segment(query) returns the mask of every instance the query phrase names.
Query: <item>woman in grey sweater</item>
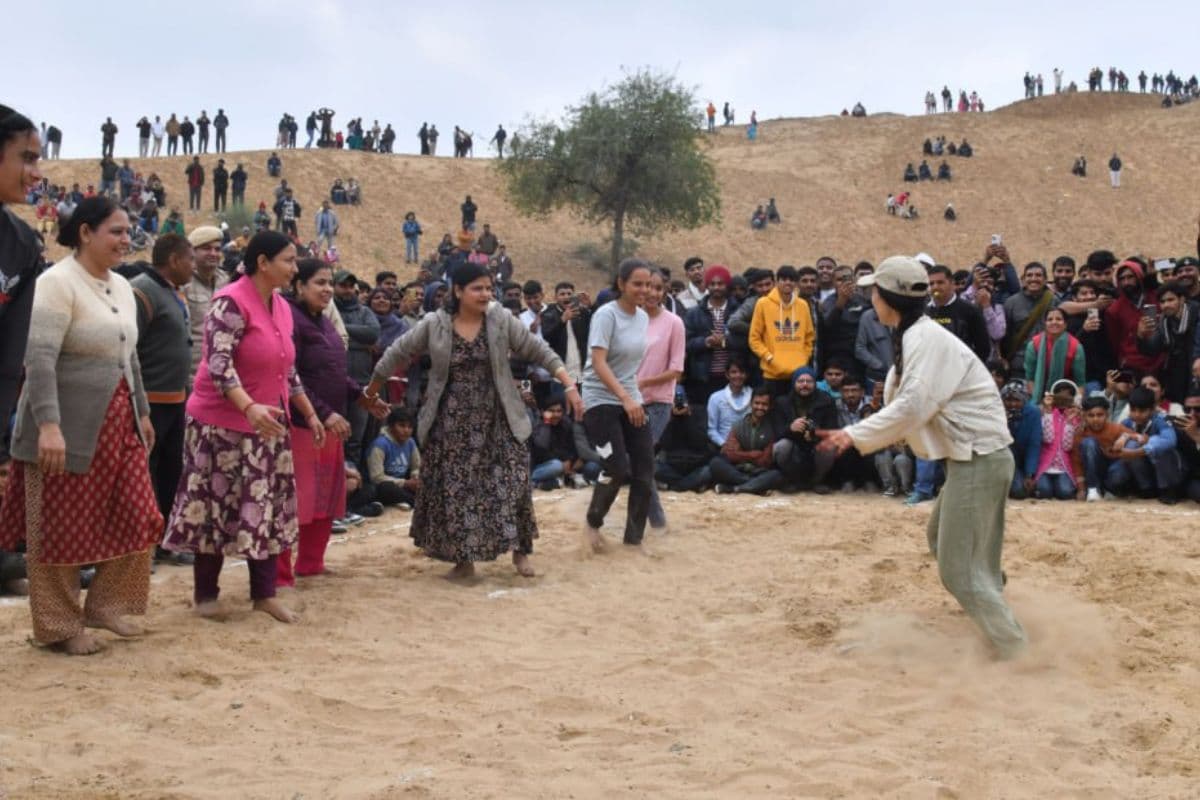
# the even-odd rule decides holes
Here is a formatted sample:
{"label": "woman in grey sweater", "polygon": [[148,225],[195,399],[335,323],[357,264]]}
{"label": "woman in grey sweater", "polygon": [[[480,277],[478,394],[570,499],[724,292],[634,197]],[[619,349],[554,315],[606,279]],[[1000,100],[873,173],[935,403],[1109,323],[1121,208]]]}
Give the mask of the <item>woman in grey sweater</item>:
{"label": "woman in grey sweater", "polygon": [[[121,636],[137,636],[143,629],[123,617],[145,612],[149,589],[150,551],[164,523],[156,505],[146,457],[154,435],[137,357],[136,301],[127,280],[109,270],[118,265],[129,247],[129,218],[110,198],[98,197],[85,199],[59,232],[58,241],[75,252],[46,271],[37,281],[26,360],[26,382],[21,393],[12,451],[15,461],[0,521],[0,549],[8,549],[16,538],[27,541],[30,603],[35,639],[76,655],[94,654],[102,646],[85,628],[105,628]],[[79,607],[79,565],[99,564],[84,607]]]}
{"label": "woman in grey sweater", "polygon": [[454,270],[449,307],[434,311],[390,346],[379,361],[364,394],[372,403],[398,366],[416,356],[429,354],[431,361],[427,394],[418,417],[417,433],[422,455],[422,485],[418,492],[410,531],[415,544],[432,557],[456,564],[449,577],[462,580],[474,576],[474,561],[490,561],[510,550],[517,573],[530,578],[535,574],[529,559],[537,529],[530,489],[528,441],[533,429],[511,371],[509,357],[542,366],[562,383],[577,420],[583,413],[578,391],[559,357],[503,307],[493,302],[492,278],[486,267],[465,262]]}

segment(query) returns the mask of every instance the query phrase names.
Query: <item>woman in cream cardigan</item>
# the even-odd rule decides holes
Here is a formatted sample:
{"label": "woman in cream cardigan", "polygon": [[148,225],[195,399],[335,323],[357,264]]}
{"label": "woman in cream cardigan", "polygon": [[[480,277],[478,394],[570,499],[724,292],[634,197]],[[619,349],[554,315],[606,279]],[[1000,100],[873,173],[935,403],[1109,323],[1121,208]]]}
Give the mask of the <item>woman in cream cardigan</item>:
{"label": "woman in cream cardigan", "polygon": [[[137,321],[134,295],[126,279],[112,272],[129,248],[128,215],[107,197],[86,198],[59,231],[58,242],[75,251],[38,277],[26,356],[26,381],[20,396],[12,450],[15,462],[0,522],[0,550],[23,538],[27,544],[30,603],[35,639],[71,654],[86,656],[102,648],[86,628],[105,628],[121,636],[137,636],[143,629],[124,617],[145,613],[149,589],[150,551],[162,526],[148,471],[147,452],[154,438],[137,358]],[[98,564],[84,607],[79,606],[79,566]]]}

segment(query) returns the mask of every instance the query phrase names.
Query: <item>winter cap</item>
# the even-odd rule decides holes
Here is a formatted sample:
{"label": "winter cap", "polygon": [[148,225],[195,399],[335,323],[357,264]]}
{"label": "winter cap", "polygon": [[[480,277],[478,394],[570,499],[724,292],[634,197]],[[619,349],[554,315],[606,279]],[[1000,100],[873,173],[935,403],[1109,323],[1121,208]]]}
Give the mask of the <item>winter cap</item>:
{"label": "winter cap", "polygon": [[221,230],[214,226],[201,226],[196,228],[189,234],[188,239],[189,243],[194,247],[199,247],[215,241],[219,242],[224,240],[223,234]]}
{"label": "winter cap", "polygon": [[333,276],[334,280],[333,281],[334,285],[341,285],[348,282],[352,282],[357,283],[357,278],[353,273],[346,269],[340,269]]}
{"label": "winter cap", "polygon": [[727,286],[731,285],[732,278],[729,270],[721,265],[715,264],[705,269],[703,276],[703,284],[706,288],[713,278],[718,278]]}
{"label": "winter cap", "polygon": [[905,297],[923,297],[928,294],[929,282],[925,267],[917,259],[906,256],[891,256],[880,263],[873,274],[866,274],[858,279],[857,285],[861,287],[876,286],[886,291]]}
{"label": "winter cap", "polygon": [[1056,381],[1051,385],[1050,390],[1051,394],[1057,393],[1061,389],[1070,389],[1072,396],[1078,395],[1078,386],[1073,381],[1063,378]]}
{"label": "winter cap", "polygon": [[1004,385],[1000,391],[1002,399],[1014,399],[1018,398],[1023,402],[1028,400],[1028,391],[1024,381],[1014,380]]}
{"label": "winter cap", "polygon": [[1188,266],[1200,266],[1200,260],[1191,256],[1185,256],[1175,261],[1175,267],[1178,268]]}
{"label": "winter cap", "polygon": [[791,381],[794,384],[799,377],[806,375],[815,379],[816,379],[816,372],[810,367],[805,366],[796,369],[792,374]]}

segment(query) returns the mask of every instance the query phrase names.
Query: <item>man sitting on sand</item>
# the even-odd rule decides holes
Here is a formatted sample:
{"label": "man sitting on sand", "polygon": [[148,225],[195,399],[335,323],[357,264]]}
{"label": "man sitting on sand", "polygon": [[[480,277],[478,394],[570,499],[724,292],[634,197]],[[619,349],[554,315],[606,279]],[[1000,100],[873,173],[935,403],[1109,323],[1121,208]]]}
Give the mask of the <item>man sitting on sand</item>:
{"label": "man sitting on sand", "polygon": [[744,416],[732,427],[720,452],[710,462],[709,468],[716,483],[716,493],[748,493],[766,495],[783,483],[783,473],[773,465],[773,447],[778,435],[775,418],[772,414],[772,397],[769,388],[762,386],[753,391],[750,403],[750,413]]}
{"label": "man sitting on sand", "polygon": [[931,169],[926,160],[923,159],[918,169],[918,177],[920,181],[931,180],[933,179],[933,174]]}
{"label": "man sitting on sand", "polygon": [[909,162],[904,171],[903,180],[906,182],[918,182],[918,175],[911,161]]}
{"label": "man sitting on sand", "polygon": [[1081,154],[1075,160],[1070,173],[1079,177],[1086,177],[1087,162],[1085,156]]}

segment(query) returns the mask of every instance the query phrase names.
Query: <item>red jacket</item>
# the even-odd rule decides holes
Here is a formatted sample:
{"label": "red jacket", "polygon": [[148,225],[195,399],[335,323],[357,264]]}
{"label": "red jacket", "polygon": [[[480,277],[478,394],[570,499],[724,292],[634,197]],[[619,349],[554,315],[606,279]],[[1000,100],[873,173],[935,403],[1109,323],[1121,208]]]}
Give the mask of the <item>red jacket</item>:
{"label": "red jacket", "polygon": [[[1133,370],[1140,376],[1149,373],[1157,372],[1163,361],[1163,354],[1147,355],[1140,352],[1137,345],[1137,328],[1142,315],[1142,306],[1158,302],[1153,289],[1144,289],[1139,301],[1132,300],[1120,292],[1117,298],[1105,311],[1104,324],[1112,350],[1119,366]],[[1142,268],[1136,262],[1125,261],[1118,268],[1118,274],[1125,269],[1132,270],[1141,284],[1143,280]]]}

